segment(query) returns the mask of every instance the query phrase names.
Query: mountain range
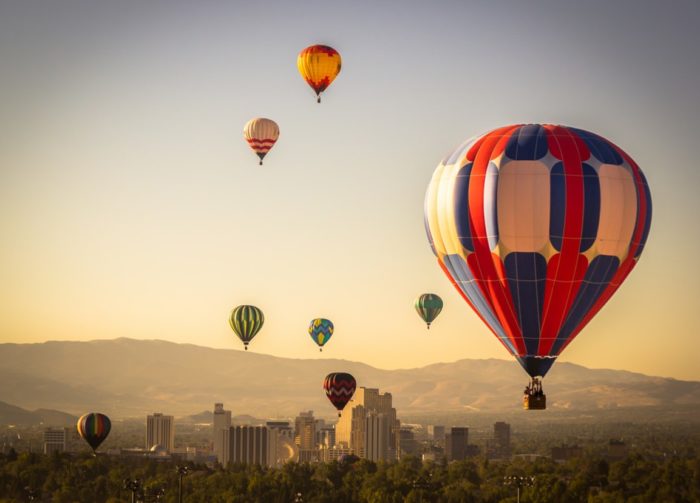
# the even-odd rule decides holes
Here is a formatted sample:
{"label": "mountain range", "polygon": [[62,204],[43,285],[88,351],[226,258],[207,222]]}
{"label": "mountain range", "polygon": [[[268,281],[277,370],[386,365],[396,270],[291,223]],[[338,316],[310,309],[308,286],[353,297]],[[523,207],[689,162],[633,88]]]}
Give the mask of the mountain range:
{"label": "mountain range", "polygon": [[38,425],[74,427],[77,421],[78,417],[57,410],[39,409],[31,411],[0,401],[0,424],[29,425]]}
{"label": "mountain range", "polygon": [[[358,385],[391,392],[398,414],[412,414],[514,411],[520,408],[522,391],[528,379],[516,362],[496,359],[468,359],[411,369],[383,370],[362,363],[336,359],[291,359],[235,350],[227,350],[155,340],[120,339],[83,342],[53,341],[34,344],[0,344],[0,400],[28,409],[60,409],[77,416],[87,411],[100,411],[117,418],[138,417],[157,411],[175,415],[190,415],[193,411],[212,410],[214,402],[222,402],[235,414],[250,414],[260,417],[292,417],[302,410],[315,410],[318,415],[332,416],[333,410],[320,385],[325,375],[333,371],[348,371],[356,377]],[[544,381],[550,411],[583,411],[646,407],[700,409],[700,382],[671,379],[618,370],[591,369],[560,361]]]}

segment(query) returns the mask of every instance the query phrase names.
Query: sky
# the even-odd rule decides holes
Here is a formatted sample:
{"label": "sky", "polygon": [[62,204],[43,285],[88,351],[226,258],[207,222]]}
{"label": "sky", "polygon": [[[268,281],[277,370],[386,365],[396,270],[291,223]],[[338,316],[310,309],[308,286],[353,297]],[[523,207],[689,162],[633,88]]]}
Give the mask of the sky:
{"label": "sky", "polygon": [[[238,304],[255,304],[265,311],[265,326],[250,346],[252,351],[293,358],[345,358],[384,368],[408,368],[464,358],[509,358],[508,353],[452,287],[431,252],[423,226],[423,197],[433,171],[444,155],[470,137],[507,124],[526,122],[560,123],[594,131],[619,145],[637,161],[649,181],[654,207],[651,233],[639,264],[613,298],[559,358],[594,368],[613,368],[699,381],[697,325],[700,289],[697,261],[700,174],[695,156],[700,115],[700,2],[682,0],[669,4],[633,0],[448,2],[172,1],[129,2],[0,0],[0,342],[32,343],[49,340],[158,339],[223,348],[242,348],[226,323],[229,311]],[[298,51],[316,42],[331,45],[343,55],[343,69],[319,104],[295,68]],[[261,167],[241,136],[244,123],[256,116],[273,118],[280,126],[281,137]],[[445,309],[428,332],[412,307],[415,296],[432,291],[445,299]],[[337,332],[321,354],[307,335],[308,322],[317,316],[333,319]]]}

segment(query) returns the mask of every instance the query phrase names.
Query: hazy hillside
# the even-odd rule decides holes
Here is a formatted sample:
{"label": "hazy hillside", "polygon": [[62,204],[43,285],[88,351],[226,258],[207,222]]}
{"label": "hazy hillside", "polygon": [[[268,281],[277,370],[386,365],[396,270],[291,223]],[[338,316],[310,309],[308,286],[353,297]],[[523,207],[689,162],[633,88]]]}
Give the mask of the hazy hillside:
{"label": "hazy hillside", "polygon": [[[159,341],[122,339],[85,342],[50,342],[39,344],[0,344],[0,400],[28,408],[57,408],[77,415],[85,411],[101,411],[117,417],[139,416],[157,410],[176,415],[190,415],[195,411],[212,410],[214,402],[221,401],[235,414],[250,414],[260,417],[293,416],[300,410],[313,409],[319,415],[331,415],[333,411],[321,388],[322,379],[329,371],[351,371],[360,385],[392,392],[399,413],[412,414],[436,411],[475,411],[492,412],[517,410],[526,378],[517,363],[504,360],[464,360],[405,370],[380,370],[361,363],[334,359],[306,360],[278,358],[249,351],[225,350]],[[586,410],[604,408],[658,406],[700,406],[700,382],[686,382],[615,370],[594,370],[568,363],[558,363],[544,382],[551,410]]]}
{"label": "hazy hillside", "polygon": [[62,412],[56,410],[40,409],[33,411],[29,411],[13,405],[0,401],[0,424],[31,425],[37,425],[42,424],[46,426],[67,426],[74,427],[77,421],[78,417]]}

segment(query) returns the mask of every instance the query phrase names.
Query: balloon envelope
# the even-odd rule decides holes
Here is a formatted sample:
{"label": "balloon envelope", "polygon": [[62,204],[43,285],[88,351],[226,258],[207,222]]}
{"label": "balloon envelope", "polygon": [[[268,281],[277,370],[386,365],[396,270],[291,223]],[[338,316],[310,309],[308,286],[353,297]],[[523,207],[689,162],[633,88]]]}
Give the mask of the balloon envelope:
{"label": "balloon envelope", "polygon": [[415,301],[414,305],[416,310],[423,320],[427,323],[428,329],[432,323],[441,311],[443,307],[443,301],[437,294],[427,293],[419,296]]}
{"label": "balloon envelope", "polygon": [[440,163],[434,173],[426,194],[425,221],[427,235],[440,266],[466,301],[531,376],[544,376],[560,353],[612,296],[636,264],[644,248],[651,222],[651,196],[643,173],[629,155],[609,141],[593,133],[565,126],[531,124],[507,126],[467,141]]}
{"label": "balloon envelope", "polygon": [[273,120],[265,118],[254,118],[247,122],[243,130],[243,134],[245,139],[248,143],[253,151],[259,156],[261,166],[264,158],[269,151],[276,142],[279,136],[279,127]]}
{"label": "balloon envelope", "polygon": [[229,324],[232,329],[244,344],[246,350],[250,342],[260,330],[264,322],[264,316],[262,311],[257,307],[250,305],[242,305],[233,309],[229,317]]}
{"label": "balloon envelope", "polygon": [[77,430],[79,434],[91,447],[94,452],[107,437],[111,429],[111,421],[106,415],[99,413],[87,413],[79,418],[77,425]]}
{"label": "balloon envelope", "polygon": [[342,64],[340,55],[334,48],[324,45],[313,45],[306,48],[299,53],[297,60],[298,69],[301,75],[307,83],[315,92],[318,97],[318,101],[320,104],[320,95],[333,81],[340,72]]}
{"label": "balloon envelope", "polygon": [[334,406],[339,412],[343,410],[345,406],[351,399],[356,389],[356,380],[351,374],[342,372],[335,372],[327,375],[323,383],[324,389],[328,398]]}
{"label": "balloon envelope", "polygon": [[309,326],[308,331],[311,337],[320,348],[326,344],[333,334],[334,330],[334,325],[330,320],[322,318],[319,318],[312,320]]}

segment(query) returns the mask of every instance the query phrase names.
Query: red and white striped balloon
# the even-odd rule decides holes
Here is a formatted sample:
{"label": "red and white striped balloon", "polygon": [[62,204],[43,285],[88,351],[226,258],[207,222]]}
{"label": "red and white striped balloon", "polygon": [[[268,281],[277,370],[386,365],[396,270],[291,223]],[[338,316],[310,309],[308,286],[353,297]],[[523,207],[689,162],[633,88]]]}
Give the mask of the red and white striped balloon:
{"label": "red and white striped balloon", "polygon": [[245,139],[260,159],[260,165],[263,165],[263,159],[276,142],[279,136],[279,127],[273,120],[265,118],[253,118],[244,125],[243,134]]}

